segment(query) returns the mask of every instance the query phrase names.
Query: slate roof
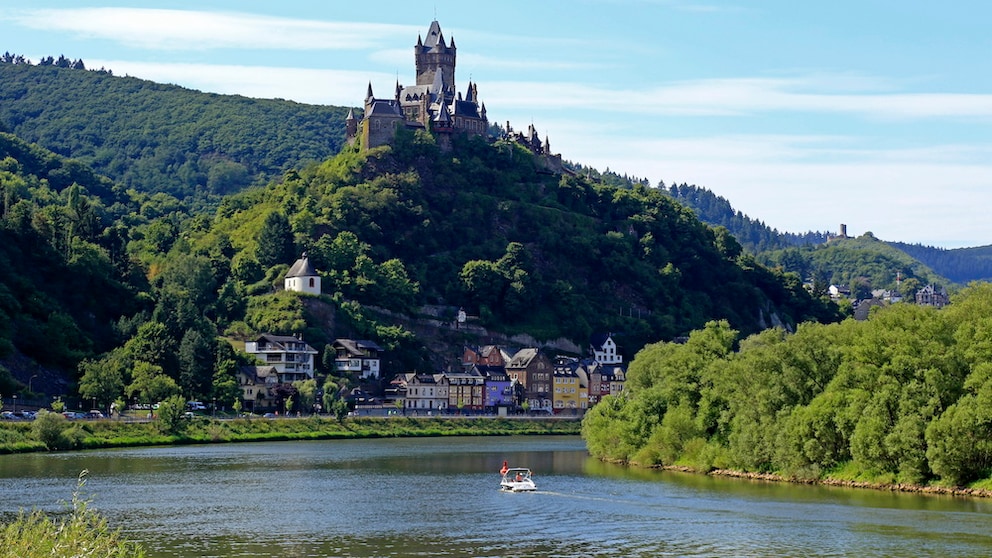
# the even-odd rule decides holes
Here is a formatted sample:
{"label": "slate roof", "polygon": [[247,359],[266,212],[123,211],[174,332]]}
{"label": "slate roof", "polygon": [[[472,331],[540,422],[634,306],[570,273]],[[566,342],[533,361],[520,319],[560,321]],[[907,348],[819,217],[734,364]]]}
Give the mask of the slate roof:
{"label": "slate roof", "polygon": [[297,260],[289,270],[286,275],[287,278],[294,277],[313,277],[318,275],[318,274],[311,264],[306,253],[304,252],[299,260]]}

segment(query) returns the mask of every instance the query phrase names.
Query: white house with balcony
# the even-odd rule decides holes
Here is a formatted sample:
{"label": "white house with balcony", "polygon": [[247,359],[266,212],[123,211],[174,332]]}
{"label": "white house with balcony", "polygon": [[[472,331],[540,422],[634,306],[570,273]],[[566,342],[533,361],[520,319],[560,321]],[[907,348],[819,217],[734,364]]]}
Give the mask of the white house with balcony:
{"label": "white house with balcony", "polygon": [[366,340],[336,339],[331,346],[335,352],[335,369],[338,374],[353,374],[362,379],[373,378],[377,379],[381,377],[380,366],[380,354],[384,350],[373,341]]}
{"label": "white house with balcony", "polygon": [[245,342],[245,352],[253,355],[261,364],[275,368],[279,383],[289,383],[302,380],[312,379],[315,373],[314,360],[318,351],[307,344],[300,337],[265,334],[261,334],[252,341]]}

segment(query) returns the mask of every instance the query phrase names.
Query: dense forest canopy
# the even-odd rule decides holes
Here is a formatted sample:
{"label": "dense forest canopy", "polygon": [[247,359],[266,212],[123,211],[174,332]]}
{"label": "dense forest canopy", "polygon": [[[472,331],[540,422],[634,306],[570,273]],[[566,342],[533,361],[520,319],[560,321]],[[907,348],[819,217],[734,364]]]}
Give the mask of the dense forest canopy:
{"label": "dense forest canopy", "polygon": [[904,303],[876,310],[868,321],[849,320],[829,325],[804,323],[794,335],[772,328],[737,342],[738,334],[725,322],[712,322],[692,333],[685,344],[661,343],[645,346],[630,365],[627,384],[621,395],[609,396],[586,415],[582,432],[594,457],[646,465],[684,464],[704,470],[726,468],[756,472],[774,472],[797,478],[819,478],[826,473],[852,479],[894,483],[963,485],[989,477],[992,470],[992,351],[988,333],[992,330],[992,284],[974,284],[942,310]]}
{"label": "dense forest canopy", "polygon": [[125,187],[151,193],[164,192],[180,199],[234,193],[252,185],[261,185],[285,171],[310,162],[322,161],[337,152],[344,141],[346,108],[300,104],[283,100],[267,100],[204,93],[129,77],[117,77],[106,71],[85,70],[82,61],[70,62],[65,57],[35,65],[13,55],[0,58],[0,129],[86,164]]}
{"label": "dense forest canopy", "polygon": [[857,238],[834,239],[828,243],[814,246],[794,247],[760,253],[757,259],[766,265],[799,274],[814,285],[814,293],[832,284],[849,288],[853,299],[860,300],[872,298],[872,291],[880,289],[896,291],[905,299],[913,300],[917,291],[928,284],[950,286],[950,282],[904,252],[877,239],[870,232]]}

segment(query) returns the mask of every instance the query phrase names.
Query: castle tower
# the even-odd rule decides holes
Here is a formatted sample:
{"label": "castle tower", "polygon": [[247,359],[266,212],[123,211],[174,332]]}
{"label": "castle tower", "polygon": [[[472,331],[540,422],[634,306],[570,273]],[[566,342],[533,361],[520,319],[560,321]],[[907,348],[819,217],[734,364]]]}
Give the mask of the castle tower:
{"label": "castle tower", "polygon": [[349,108],[348,114],[346,118],[346,138],[349,145],[353,145],[357,137],[358,131],[358,121],[355,116],[353,108]]}
{"label": "castle tower", "polygon": [[434,20],[431,24],[427,34],[426,40],[422,41],[419,35],[415,51],[416,85],[432,85],[435,80],[435,74],[441,69],[445,90],[454,91],[455,81],[456,48],[453,38],[450,45],[446,44],[438,22]]}

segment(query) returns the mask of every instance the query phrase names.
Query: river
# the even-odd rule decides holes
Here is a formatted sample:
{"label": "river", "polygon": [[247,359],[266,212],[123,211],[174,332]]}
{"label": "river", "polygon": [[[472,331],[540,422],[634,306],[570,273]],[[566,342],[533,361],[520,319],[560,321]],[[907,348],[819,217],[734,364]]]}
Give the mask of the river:
{"label": "river", "polygon": [[[578,437],[458,437],[205,445],[0,456],[0,516],[9,517],[19,509],[61,510],[70,499],[80,470],[90,471],[81,494],[127,536],[146,545],[152,557],[392,557],[415,556],[489,557],[602,556],[784,556],[935,557],[992,555],[992,500],[786,484],[617,467],[590,459]],[[538,492],[513,494],[498,491],[498,470],[503,460],[534,469]]]}

